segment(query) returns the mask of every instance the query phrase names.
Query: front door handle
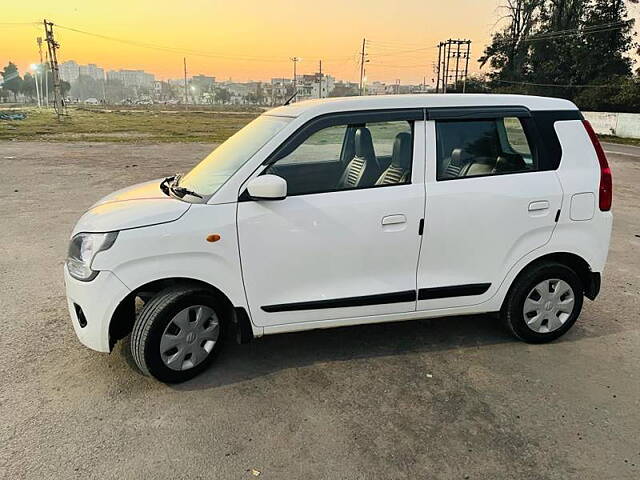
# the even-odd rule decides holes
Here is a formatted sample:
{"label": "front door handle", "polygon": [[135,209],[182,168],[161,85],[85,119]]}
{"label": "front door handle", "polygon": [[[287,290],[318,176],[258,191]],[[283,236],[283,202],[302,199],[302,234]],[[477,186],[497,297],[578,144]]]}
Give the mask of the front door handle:
{"label": "front door handle", "polygon": [[392,215],[386,216],[382,218],[382,225],[389,225],[406,223],[406,219],[405,215],[399,214],[395,215]]}
{"label": "front door handle", "polygon": [[528,207],[528,211],[531,212],[535,212],[549,209],[550,205],[549,201],[544,200],[542,201],[535,201],[530,203]]}

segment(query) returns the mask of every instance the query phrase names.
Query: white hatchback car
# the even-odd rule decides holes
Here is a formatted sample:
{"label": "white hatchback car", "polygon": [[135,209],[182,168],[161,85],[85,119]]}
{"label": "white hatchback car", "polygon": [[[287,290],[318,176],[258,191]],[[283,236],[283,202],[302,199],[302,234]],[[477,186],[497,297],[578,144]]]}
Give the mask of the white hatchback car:
{"label": "white hatchback car", "polygon": [[68,304],[77,336],[86,346],[105,353],[130,333],[131,351],[141,371],[167,383],[189,379],[210,365],[225,333],[234,332],[241,343],[268,334],[368,323],[497,312],[517,338],[530,342],[548,342],[565,333],[579,317],[584,297],[596,298],[610,242],[612,185],[611,173],[598,139],[575,105],[560,99],[520,96],[450,94],[362,97],[303,102],[277,108],[260,116],[212,152],[189,173],[125,188],[102,199],[84,214],[73,230],[65,271]]}

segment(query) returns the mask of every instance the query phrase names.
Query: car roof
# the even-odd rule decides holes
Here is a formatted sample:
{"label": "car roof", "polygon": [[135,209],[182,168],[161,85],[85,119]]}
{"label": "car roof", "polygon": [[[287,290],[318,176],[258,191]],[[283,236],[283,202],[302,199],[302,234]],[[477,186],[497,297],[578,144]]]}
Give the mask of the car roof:
{"label": "car roof", "polygon": [[567,100],[556,98],[521,95],[481,94],[409,94],[405,95],[386,95],[341,97],[301,101],[269,110],[266,114],[280,116],[297,117],[303,114],[311,116],[348,111],[419,108],[456,107],[522,106],[534,111],[541,110],[577,110],[576,105]]}

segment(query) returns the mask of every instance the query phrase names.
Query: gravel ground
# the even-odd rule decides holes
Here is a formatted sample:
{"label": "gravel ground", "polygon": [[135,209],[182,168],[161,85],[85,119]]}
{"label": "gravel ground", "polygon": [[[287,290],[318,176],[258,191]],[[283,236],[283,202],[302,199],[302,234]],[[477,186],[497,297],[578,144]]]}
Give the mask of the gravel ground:
{"label": "gravel ground", "polygon": [[265,479],[385,479],[408,478],[451,479],[636,479],[640,477],[640,329],[640,189],[640,148],[606,144],[614,174],[614,234],[602,291],[596,303],[586,302],[581,319],[567,335],[553,344],[534,346],[514,341],[492,317],[483,316],[376,325],[266,337],[245,346],[229,345],[213,369],[189,383],[171,387],[142,376],[132,365],[126,349],[120,346],[110,355],[90,351],[77,342],[66,310],[62,270],[70,230],[83,211],[100,197],[120,187],[186,170],[213,147],[205,144],[133,144],[0,142],[2,185],[0,192],[0,315],[4,326],[0,339],[0,478],[174,478],[243,479],[258,473]]}

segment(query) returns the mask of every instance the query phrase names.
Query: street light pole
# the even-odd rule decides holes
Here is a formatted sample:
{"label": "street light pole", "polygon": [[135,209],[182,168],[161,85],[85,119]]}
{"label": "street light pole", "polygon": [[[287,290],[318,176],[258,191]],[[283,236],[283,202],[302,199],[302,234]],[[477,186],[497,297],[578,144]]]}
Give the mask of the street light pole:
{"label": "street light pole", "polygon": [[38,77],[38,66],[32,63],[31,68],[34,72],[33,79],[34,77],[35,83],[37,100],[37,104],[38,108],[41,108],[40,89],[39,90]]}
{"label": "street light pole", "polygon": [[[297,69],[296,71],[297,62],[301,60],[299,57],[293,56],[295,57],[291,57],[291,61],[293,62],[293,94],[295,95],[297,91]],[[295,102],[295,98],[294,96],[294,100]]]}

